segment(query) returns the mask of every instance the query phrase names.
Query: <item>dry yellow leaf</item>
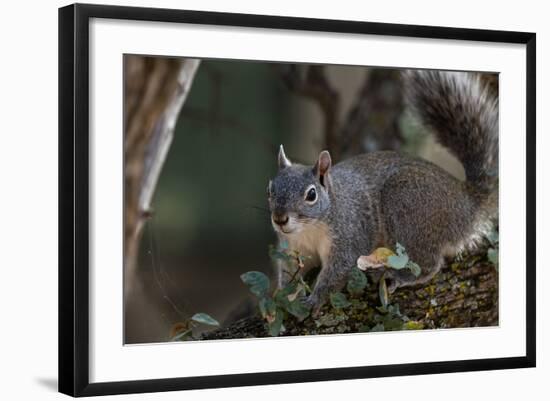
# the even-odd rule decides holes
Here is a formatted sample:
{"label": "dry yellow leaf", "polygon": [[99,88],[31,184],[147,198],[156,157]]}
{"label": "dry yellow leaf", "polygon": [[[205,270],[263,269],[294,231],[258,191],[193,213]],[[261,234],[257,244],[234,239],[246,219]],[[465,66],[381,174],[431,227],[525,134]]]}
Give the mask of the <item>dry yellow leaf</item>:
{"label": "dry yellow leaf", "polygon": [[385,266],[387,262],[388,257],[396,254],[393,251],[387,248],[382,247],[378,248],[369,255],[365,256],[360,256],[357,261],[357,267],[364,271],[370,268],[379,268]]}
{"label": "dry yellow leaf", "polygon": [[190,329],[190,322],[188,321],[186,322],[179,322],[174,324],[171,328],[170,333],[170,337],[174,337],[179,334]]}

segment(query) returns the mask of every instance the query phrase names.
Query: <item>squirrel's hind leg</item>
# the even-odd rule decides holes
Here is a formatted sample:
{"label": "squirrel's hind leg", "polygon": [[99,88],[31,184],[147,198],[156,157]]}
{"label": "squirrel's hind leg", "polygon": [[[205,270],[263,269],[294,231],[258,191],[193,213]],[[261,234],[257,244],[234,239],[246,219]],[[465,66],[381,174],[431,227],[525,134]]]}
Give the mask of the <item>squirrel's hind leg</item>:
{"label": "squirrel's hind leg", "polygon": [[417,264],[422,271],[417,278],[409,269],[389,269],[385,274],[390,280],[388,289],[392,291],[399,287],[410,286],[427,283],[439,272],[443,263],[443,251],[449,248],[449,244],[456,243],[464,229],[465,220],[462,216],[469,210],[461,210],[468,204],[462,193],[458,191],[448,190],[449,185],[443,185],[440,181],[449,181],[449,178],[436,174],[425,173],[421,168],[413,167],[404,169],[386,182],[381,194],[381,202],[389,246],[396,246],[396,242],[404,247],[411,261]]}
{"label": "squirrel's hind leg", "polygon": [[395,269],[389,269],[385,271],[384,277],[389,279],[388,288],[391,294],[397,288],[424,284],[430,281],[440,270],[444,263],[443,250],[446,244],[441,240],[444,236],[443,230],[433,226],[432,238],[426,236],[405,224],[398,228],[394,226],[394,231],[392,237],[395,243],[401,244],[409,256],[409,260],[417,264],[420,268],[420,275],[415,276],[411,270],[407,268],[397,270]]}
{"label": "squirrel's hind leg", "polygon": [[384,274],[384,278],[389,279],[388,290],[391,294],[398,288],[409,286],[420,285],[428,283],[439,271],[443,263],[443,257],[433,257],[427,254],[428,258],[422,258],[422,261],[416,263],[421,267],[421,274],[417,277],[408,269],[395,270],[393,269],[387,270]]}

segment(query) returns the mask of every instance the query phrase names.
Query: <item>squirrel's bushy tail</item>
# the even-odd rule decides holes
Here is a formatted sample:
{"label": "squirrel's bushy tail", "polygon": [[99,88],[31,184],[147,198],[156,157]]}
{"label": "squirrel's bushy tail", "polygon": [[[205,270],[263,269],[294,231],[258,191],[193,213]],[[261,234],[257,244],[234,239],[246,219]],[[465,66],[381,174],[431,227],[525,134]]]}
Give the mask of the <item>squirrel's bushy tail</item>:
{"label": "squirrel's bushy tail", "polygon": [[410,70],[405,73],[405,84],[407,100],[414,109],[424,124],[433,129],[440,143],[446,147],[459,158],[465,168],[466,178],[476,189],[484,193],[492,192],[493,188],[498,176],[498,99],[492,95],[487,85],[484,85],[479,74],[462,72],[451,72],[420,70]]}

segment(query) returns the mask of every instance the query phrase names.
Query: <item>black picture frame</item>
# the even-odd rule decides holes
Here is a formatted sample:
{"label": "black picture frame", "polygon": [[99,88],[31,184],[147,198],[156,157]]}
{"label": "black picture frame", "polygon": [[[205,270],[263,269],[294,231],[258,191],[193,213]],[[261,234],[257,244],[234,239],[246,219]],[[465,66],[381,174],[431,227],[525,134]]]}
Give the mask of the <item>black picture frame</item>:
{"label": "black picture frame", "polygon": [[[535,163],[536,79],[536,37],[534,33],[345,21],[259,15],[97,5],[77,4],[59,8],[59,391],[72,396],[84,396],[273,384],[410,375],[534,367],[536,362],[535,271],[535,220]],[[89,162],[88,101],[89,23],[91,18],[151,21],[312,31],[492,42],[526,44],[526,121],[527,178],[526,243],[526,356],[516,357],[389,365],[306,370],[161,379],[95,383],[89,382],[89,265]]]}

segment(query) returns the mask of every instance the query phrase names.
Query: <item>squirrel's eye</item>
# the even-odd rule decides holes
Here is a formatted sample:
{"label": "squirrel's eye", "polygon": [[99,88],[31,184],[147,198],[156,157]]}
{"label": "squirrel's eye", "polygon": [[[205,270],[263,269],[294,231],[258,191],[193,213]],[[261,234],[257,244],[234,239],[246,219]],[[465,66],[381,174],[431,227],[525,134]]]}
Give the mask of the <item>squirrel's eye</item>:
{"label": "squirrel's eye", "polygon": [[316,193],[315,187],[311,187],[311,188],[307,190],[306,194],[305,199],[307,202],[313,202],[315,201],[317,196]]}

